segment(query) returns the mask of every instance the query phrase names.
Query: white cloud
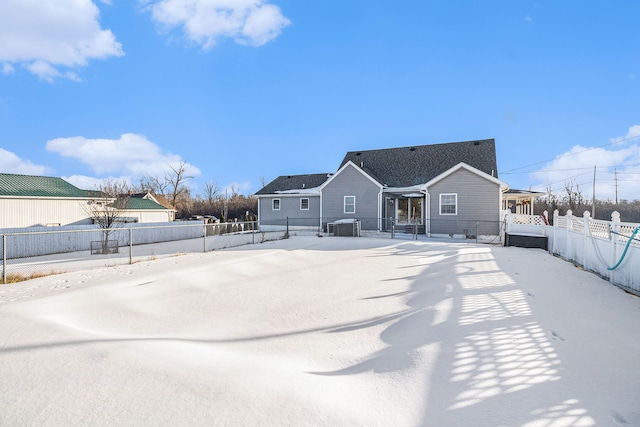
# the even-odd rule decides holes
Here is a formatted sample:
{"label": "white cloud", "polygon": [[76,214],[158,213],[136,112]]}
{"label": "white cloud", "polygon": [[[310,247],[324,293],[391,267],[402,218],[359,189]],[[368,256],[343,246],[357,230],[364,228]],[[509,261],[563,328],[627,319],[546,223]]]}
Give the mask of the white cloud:
{"label": "white cloud", "polygon": [[32,162],[22,159],[12,152],[0,148],[0,172],[4,173],[8,173],[28,175],[43,175],[50,172],[49,168],[45,166],[33,164]]}
{"label": "white cloud", "polygon": [[[162,152],[161,148],[149,140],[143,135],[129,133],[123,135],[118,139],[91,139],[83,137],[57,138],[47,142],[46,147],[48,151],[57,153],[64,157],[73,158],[89,166],[99,175],[110,174],[138,177],[146,174],[163,176],[165,172],[170,172],[170,166],[177,166],[182,160],[180,156]],[[190,176],[200,175],[200,171],[195,165],[187,164],[187,171]]]}
{"label": "white cloud", "polygon": [[[594,167],[596,167],[596,198],[603,200],[615,200],[617,191],[618,200],[624,199],[631,200],[640,199],[640,145],[632,143],[640,138],[640,125],[631,126],[626,135],[611,139],[613,146],[601,147],[587,147],[576,145],[566,152],[561,154],[540,169],[530,174],[530,179],[536,184],[532,187],[537,190],[544,191],[549,187],[561,193],[567,183],[577,184],[584,195],[591,199],[593,192]],[[620,146],[623,142],[627,143],[624,148]]]}
{"label": "white cloud", "polygon": [[[95,190],[99,189],[106,179],[118,180],[121,178],[98,178],[80,175],[73,175],[68,177],[64,176],[61,178],[75,186],[80,189],[87,190]],[[126,181],[130,184],[128,180]]]}
{"label": "white cloud", "polygon": [[141,0],[142,4],[151,12],[153,20],[159,24],[169,29],[181,26],[188,39],[200,45],[205,49],[214,46],[220,38],[233,38],[237,43],[255,46],[261,46],[277,37],[283,29],[291,23],[287,18],[283,16],[279,7],[268,3],[264,0]]}
{"label": "white cloud", "polygon": [[12,73],[15,72],[15,69],[12,65],[8,63],[4,63],[3,65],[3,69],[2,70],[3,74],[7,75]]}
{"label": "white cloud", "polygon": [[44,80],[51,81],[56,78],[67,78],[79,80],[73,71],[62,72],[59,68],[73,69],[86,65],[90,59],[103,59],[113,56],[123,56],[121,44],[116,41],[112,32],[101,28],[99,21],[99,9],[92,0],[1,0],[0,5],[0,60],[5,63],[5,75],[7,64],[21,64]]}
{"label": "white cloud", "polygon": [[640,125],[635,125],[630,127],[626,135],[614,138],[611,139],[611,142],[616,143],[621,143],[623,142],[632,141],[636,139],[640,139]]}

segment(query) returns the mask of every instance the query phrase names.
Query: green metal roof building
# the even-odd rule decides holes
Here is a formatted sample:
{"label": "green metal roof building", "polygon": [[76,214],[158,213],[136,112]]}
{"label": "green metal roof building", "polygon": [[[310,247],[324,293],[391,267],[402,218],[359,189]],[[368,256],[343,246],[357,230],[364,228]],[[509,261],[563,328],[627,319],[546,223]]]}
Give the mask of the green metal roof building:
{"label": "green metal roof building", "polygon": [[[15,228],[42,225],[50,226],[88,224],[92,224],[91,211],[88,207],[97,200],[106,199],[100,191],[80,189],[61,178],[41,176],[0,173],[0,228]],[[172,221],[175,216],[175,211],[159,204],[145,195],[137,195],[128,199],[124,215],[130,220],[136,222],[163,222]]]}

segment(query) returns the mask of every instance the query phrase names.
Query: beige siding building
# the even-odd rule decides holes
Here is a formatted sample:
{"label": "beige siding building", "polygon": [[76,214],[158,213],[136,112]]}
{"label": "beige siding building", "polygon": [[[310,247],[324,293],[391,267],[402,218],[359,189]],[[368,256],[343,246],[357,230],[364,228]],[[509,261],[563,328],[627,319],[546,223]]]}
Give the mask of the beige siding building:
{"label": "beige siding building", "polygon": [[[91,205],[104,198],[100,192],[89,190],[82,190],[65,181],[61,178],[0,173],[0,229],[9,228],[20,228],[36,226],[58,226],[92,224]],[[122,215],[123,220],[127,222],[165,222],[174,220],[175,210],[163,206],[156,202],[151,195],[138,195],[130,198]]]}

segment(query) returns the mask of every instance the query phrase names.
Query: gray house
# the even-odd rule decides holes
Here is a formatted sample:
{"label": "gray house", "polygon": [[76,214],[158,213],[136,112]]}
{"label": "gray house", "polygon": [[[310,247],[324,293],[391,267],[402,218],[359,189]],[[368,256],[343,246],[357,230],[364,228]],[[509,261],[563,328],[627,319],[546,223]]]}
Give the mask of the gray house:
{"label": "gray house", "polygon": [[502,192],[508,186],[497,178],[497,165],[494,139],[348,152],[336,173],[287,176],[279,177],[257,192],[260,227],[291,225],[327,228],[326,224],[345,219],[358,219],[363,230],[389,231],[394,227],[434,235],[499,235]]}

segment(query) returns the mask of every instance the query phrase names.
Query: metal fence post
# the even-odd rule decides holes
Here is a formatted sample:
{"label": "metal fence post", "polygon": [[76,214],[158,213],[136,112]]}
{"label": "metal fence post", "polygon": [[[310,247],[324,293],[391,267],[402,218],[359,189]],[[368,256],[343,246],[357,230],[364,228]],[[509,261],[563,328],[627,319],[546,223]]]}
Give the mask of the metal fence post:
{"label": "metal fence post", "polygon": [[394,239],[395,237],[395,223],[393,219],[394,218],[390,218],[391,224],[391,238]]}
{"label": "metal fence post", "polygon": [[207,229],[207,225],[205,221],[204,225],[203,242],[203,252],[207,253],[206,252],[206,245]]}
{"label": "metal fence post", "polygon": [[129,263],[130,265],[133,264],[132,254],[133,250],[133,242],[132,231],[132,227],[129,227]]}
{"label": "metal fence post", "polygon": [[3,263],[3,270],[2,274],[3,280],[3,284],[6,284],[7,271],[6,264],[7,257],[6,256],[6,236],[4,233],[2,236],[2,243]]}

